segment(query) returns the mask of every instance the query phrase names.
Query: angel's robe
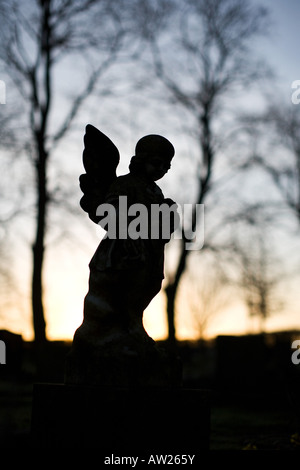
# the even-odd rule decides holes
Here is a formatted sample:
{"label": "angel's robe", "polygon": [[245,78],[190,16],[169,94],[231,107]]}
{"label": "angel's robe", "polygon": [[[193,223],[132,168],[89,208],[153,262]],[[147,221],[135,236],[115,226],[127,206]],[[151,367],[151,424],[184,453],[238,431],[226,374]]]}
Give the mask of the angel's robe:
{"label": "angel's robe", "polygon": [[[90,270],[96,269],[100,271],[109,270],[146,270],[149,276],[160,281],[164,278],[163,266],[164,268],[164,249],[165,243],[170,239],[155,238],[151,238],[151,223],[158,221],[153,221],[151,209],[153,205],[159,205],[164,204],[165,199],[161,190],[155,182],[149,181],[139,175],[130,173],[126,175],[118,177],[112,184],[103,203],[107,204],[111,204],[115,210],[116,218],[116,228],[114,237],[110,238],[109,233],[104,237],[97,249],[90,263]],[[133,216],[121,213],[122,209],[120,206],[120,197],[126,197],[126,209],[130,209],[134,204],[143,205],[148,215],[146,219],[142,219],[146,227],[148,237],[132,239],[129,234],[126,238],[120,238],[119,231],[120,217],[129,224],[133,221]]]}
{"label": "angel's robe", "polygon": [[[177,361],[175,365],[157,347],[154,340],[148,335],[143,325],[143,312],[154,297],[160,291],[163,278],[164,248],[167,239],[136,238],[120,238],[106,236],[100,243],[90,263],[89,289],[84,302],[84,318],[82,324],[75,332],[72,349],[67,361],[66,372],[66,381],[70,383],[86,383],[113,387],[165,385],[173,381],[173,375],[178,383]],[[141,176],[130,173],[116,179],[110,186],[105,203],[112,204],[118,214],[120,198],[126,196],[128,209],[134,204],[142,204],[150,210],[153,204],[163,204],[165,200],[162,192],[156,183],[148,181]]]}

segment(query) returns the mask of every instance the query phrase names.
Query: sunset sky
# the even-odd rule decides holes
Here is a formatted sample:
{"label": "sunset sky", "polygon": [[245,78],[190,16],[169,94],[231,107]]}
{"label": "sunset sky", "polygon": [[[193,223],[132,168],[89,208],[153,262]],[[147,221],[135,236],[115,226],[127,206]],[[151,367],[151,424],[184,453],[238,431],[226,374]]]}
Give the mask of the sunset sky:
{"label": "sunset sky", "polygon": [[[294,80],[300,79],[299,48],[300,34],[299,30],[300,12],[300,3],[296,0],[264,0],[261,4],[266,5],[270,10],[274,24],[271,39],[262,41],[263,49],[258,50],[260,54],[265,56],[267,61],[273,66],[278,76],[277,81],[278,85],[270,84],[271,96],[273,87],[275,94],[277,89],[290,101],[292,92],[291,85]],[[74,290],[74,299],[67,298],[62,291],[57,307],[50,310],[57,311],[55,322],[53,318],[52,328],[49,327],[49,334],[54,337],[59,335],[63,337],[72,333],[73,329],[80,323],[82,315],[82,298],[86,292],[86,285],[84,281],[79,283]],[[217,334],[237,334],[247,331],[259,331],[259,322],[255,319],[249,319],[246,309],[241,302],[237,302],[214,318],[208,328],[208,335],[213,336]],[[157,338],[164,337],[167,331],[165,315],[163,307],[165,299],[163,295],[159,295],[152,302],[145,314],[144,323],[148,332]],[[291,328],[300,328],[299,305],[300,301],[297,297],[297,286],[291,286],[291,292],[295,297],[295,303],[290,304],[288,313],[274,316],[269,319],[266,325],[268,330]],[[180,322],[181,326],[178,332],[178,336],[183,338],[195,336],[195,329],[182,318]],[[69,316],[62,313],[66,309],[73,314]],[[61,321],[59,309],[65,321]],[[171,179],[172,175],[170,174],[164,178]],[[73,303],[70,309],[70,299]],[[85,276],[89,275],[86,270]]]}
{"label": "sunset sky", "polygon": [[[97,246],[101,233],[97,227],[86,219],[86,225],[83,229],[81,225],[74,226],[77,242],[71,240],[60,248],[52,249],[46,259],[45,272],[46,287],[45,298],[47,313],[47,332],[49,339],[71,339],[75,330],[82,322],[83,302],[88,289],[88,264]],[[291,107],[292,83],[300,78],[299,44],[300,40],[299,24],[300,18],[300,0],[263,0],[255,2],[269,7],[273,21],[270,39],[262,39],[257,46],[259,54],[265,58],[275,70],[277,77],[269,82],[268,89],[270,99],[280,94]],[[24,268],[30,263],[30,249],[27,258],[23,258],[18,271],[18,280],[23,296],[22,306],[15,305],[8,316],[0,313],[0,329],[6,328],[22,334],[25,339],[32,339],[32,330],[30,317],[28,293],[24,287],[29,285],[30,270]],[[258,322],[249,319],[245,308],[240,301],[234,301],[210,322],[207,333],[210,337],[219,334],[235,334],[258,331]],[[269,331],[276,329],[300,328],[300,297],[297,291],[297,284],[292,282],[290,286],[291,291],[288,309],[284,314],[275,315],[267,321],[266,327]],[[157,339],[165,337],[167,330],[164,309],[164,295],[157,295],[145,313],[144,324],[150,335]],[[65,151],[71,157],[66,157],[77,161],[72,171],[76,197],[80,198],[80,192],[77,185],[76,175],[82,171],[81,163],[82,141],[84,126],[81,133],[77,131],[79,139],[77,144],[66,145]],[[178,319],[178,338],[195,338],[195,328],[182,312]],[[120,171],[124,173],[136,139],[128,130],[128,143],[125,147]],[[162,184],[166,197],[176,198],[176,189],[172,183],[172,169]],[[104,125],[102,131],[108,133],[117,146],[121,145],[122,136],[118,135],[114,129]],[[181,146],[180,136],[175,136],[173,143],[176,148]],[[180,169],[180,164],[174,161],[174,176]],[[147,133],[152,133],[155,129],[153,125]],[[144,126],[140,125],[140,132],[144,134]],[[87,116],[82,119],[82,124],[89,118]],[[6,104],[1,106],[9,107],[9,99]],[[32,233],[29,228],[28,241]],[[154,131],[160,132],[159,125]],[[85,214],[82,219],[84,225]],[[93,122],[96,126],[99,122]],[[134,119],[131,114],[130,119]]]}

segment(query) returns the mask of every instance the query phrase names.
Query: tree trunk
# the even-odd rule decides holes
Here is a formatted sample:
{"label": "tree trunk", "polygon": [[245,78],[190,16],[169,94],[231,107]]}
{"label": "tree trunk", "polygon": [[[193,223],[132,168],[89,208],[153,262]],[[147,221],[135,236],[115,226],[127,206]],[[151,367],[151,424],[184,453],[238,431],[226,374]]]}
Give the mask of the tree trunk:
{"label": "tree trunk", "polygon": [[171,347],[176,344],[176,338],[175,315],[175,303],[178,286],[182,275],[185,269],[186,261],[189,251],[185,250],[185,241],[183,231],[182,236],[181,250],[180,257],[174,280],[166,286],[165,291],[167,298],[167,309],[168,331],[168,342]]}
{"label": "tree trunk", "polygon": [[[210,113],[211,103],[209,100],[203,107],[203,112],[199,119],[200,139],[200,146],[203,159],[203,168],[205,172],[204,176],[198,178],[199,190],[196,204],[202,204],[209,187],[211,177],[214,154],[212,147],[210,125]],[[176,342],[175,311],[175,306],[177,291],[181,277],[185,270],[187,258],[190,252],[185,247],[186,238],[183,228],[181,241],[179,262],[177,267],[175,276],[173,281],[168,284],[165,289],[167,300],[168,339],[170,346],[174,346]],[[197,221],[196,214],[196,205],[193,211],[191,226],[193,233],[195,230]]]}
{"label": "tree trunk", "polygon": [[36,344],[43,344],[46,340],[46,324],[44,315],[43,296],[43,280],[42,275],[43,271],[44,251],[44,242],[46,223],[47,194],[46,183],[46,153],[40,148],[38,161],[36,165],[37,189],[37,200],[36,231],[35,240],[33,246],[33,263],[32,286],[32,298],[33,324]]}
{"label": "tree trunk", "polygon": [[[44,245],[46,229],[46,223],[48,196],[47,189],[47,166],[48,154],[45,147],[46,135],[51,99],[51,38],[52,30],[50,24],[50,8],[51,0],[44,0],[41,4],[42,9],[41,28],[40,58],[37,62],[31,77],[32,96],[34,97],[31,110],[33,135],[36,146],[36,159],[35,163],[36,179],[36,233],[33,248],[32,298],[33,323],[36,345],[40,346],[44,344],[46,340],[46,326],[43,301],[43,277]],[[39,75],[38,66],[42,73]]]}

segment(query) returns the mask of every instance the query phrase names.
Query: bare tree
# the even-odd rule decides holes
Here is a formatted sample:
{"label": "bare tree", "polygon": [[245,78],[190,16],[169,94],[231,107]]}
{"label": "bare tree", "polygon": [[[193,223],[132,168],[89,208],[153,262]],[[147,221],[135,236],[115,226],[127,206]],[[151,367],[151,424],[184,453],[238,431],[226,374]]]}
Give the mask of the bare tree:
{"label": "bare tree", "polygon": [[273,314],[278,312],[283,309],[284,303],[283,296],[280,290],[281,285],[286,281],[287,275],[283,266],[283,260],[280,261],[266,230],[263,230],[262,226],[255,226],[251,228],[244,227],[243,234],[240,240],[236,239],[235,243],[232,244],[234,255],[234,262],[238,269],[238,274],[234,283],[237,288],[248,309],[249,316],[258,318],[260,321],[260,331],[263,332],[266,320]]}
{"label": "bare tree", "polygon": [[[198,205],[204,202],[211,186],[215,162],[218,157],[221,132],[217,125],[224,105],[224,101],[227,97],[234,98],[234,93],[252,85],[266,72],[251,54],[251,45],[256,38],[267,31],[268,17],[266,9],[253,5],[251,1],[235,0],[189,0],[185,2],[173,2],[172,19],[167,31],[159,41],[157,37],[150,36],[156,73],[168,91],[171,102],[181,107],[191,119],[190,132],[194,135],[200,154],[196,169],[197,196],[195,201]],[[187,258],[191,252],[185,249],[186,237],[183,231],[179,258],[175,273],[169,280],[165,289],[167,297],[167,311],[170,342],[174,343],[176,337],[174,316],[176,296],[181,277],[185,270]],[[195,231],[196,219],[194,211],[191,223],[191,231]]]}
{"label": "bare tree", "polygon": [[[16,293],[17,288],[14,282],[12,254],[10,248],[11,241],[10,236],[10,223],[22,210],[22,194],[16,187],[12,192],[12,181],[14,181],[14,167],[8,165],[10,154],[4,149],[15,144],[16,137],[13,129],[10,128],[10,122],[15,118],[15,114],[7,111],[5,107],[6,97],[4,93],[3,102],[0,106],[0,174],[6,176],[1,178],[0,195],[0,257],[1,261],[0,266],[0,292],[2,300],[2,310],[0,313],[0,319],[3,319],[7,306],[11,304],[10,293],[13,288]],[[14,194],[10,201],[7,201],[7,193]]]}
{"label": "bare tree", "polygon": [[[26,0],[22,2],[1,0],[2,25],[0,36],[0,59],[4,70],[17,88],[22,99],[23,115],[26,119],[19,128],[19,132],[23,137],[22,128],[29,131],[24,133],[23,146],[29,157],[35,176],[36,212],[36,223],[35,236],[32,247],[33,262],[32,281],[32,306],[35,341],[41,345],[46,339],[46,327],[43,300],[43,270],[49,206],[54,196],[49,189],[49,165],[55,149],[66,135],[86,99],[96,87],[103,75],[114,62],[123,45],[124,31],[120,17],[120,6],[118,1],[76,0]],[[69,89],[73,91],[73,98],[62,106],[57,99],[57,84],[69,80]],[[78,85],[77,76],[64,78],[60,73],[66,69],[70,58],[77,64],[77,71],[84,70],[84,84]]]}
{"label": "bare tree", "polygon": [[[299,133],[300,123],[300,110],[299,106],[291,103],[287,104],[273,102],[264,113],[248,120],[248,123],[258,134],[257,125],[263,126],[266,137],[268,141],[268,149],[258,149],[252,158],[252,162],[257,164],[266,170],[267,174],[270,176],[284,203],[296,216],[300,223],[300,137]],[[265,139],[261,138],[262,143]]]}
{"label": "bare tree", "polygon": [[200,266],[196,266],[192,273],[190,269],[185,272],[186,280],[183,284],[185,285],[187,304],[191,313],[191,317],[193,328],[197,333],[200,341],[204,340],[206,335],[208,326],[217,315],[223,310],[230,305],[231,296],[230,293],[230,287],[223,268],[210,256],[202,257]]}

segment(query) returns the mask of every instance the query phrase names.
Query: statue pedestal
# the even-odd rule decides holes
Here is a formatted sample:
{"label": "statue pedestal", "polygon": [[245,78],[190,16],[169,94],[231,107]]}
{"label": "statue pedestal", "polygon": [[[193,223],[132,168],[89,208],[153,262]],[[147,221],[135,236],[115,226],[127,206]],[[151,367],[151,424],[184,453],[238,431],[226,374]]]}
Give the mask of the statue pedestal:
{"label": "statue pedestal", "polygon": [[106,388],[59,384],[34,384],[32,419],[32,434],[34,446],[40,448],[96,448],[104,455],[114,454],[125,455],[144,455],[146,459],[151,454],[196,454],[200,451],[209,449],[210,415],[210,395],[208,391],[189,389],[128,389]]}

